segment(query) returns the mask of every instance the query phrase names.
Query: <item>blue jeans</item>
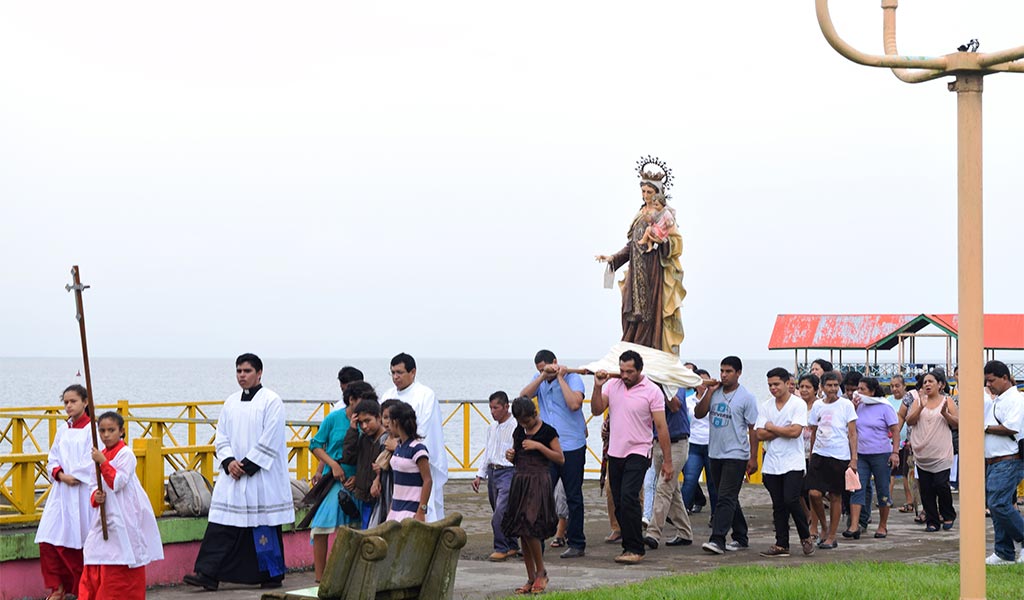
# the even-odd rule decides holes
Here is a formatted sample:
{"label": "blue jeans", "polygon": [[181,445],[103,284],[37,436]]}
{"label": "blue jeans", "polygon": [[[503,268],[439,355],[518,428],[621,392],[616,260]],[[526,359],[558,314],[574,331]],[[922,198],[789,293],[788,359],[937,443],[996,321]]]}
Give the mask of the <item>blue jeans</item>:
{"label": "blue jeans", "polygon": [[510,487],[515,472],[514,468],[495,469],[492,464],[488,468],[488,499],[493,511],[491,523],[493,535],[494,551],[504,553],[513,550],[519,550],[516,538],[509,538],[503,533],[501,525],[508,505]]}
{"label": "blue jeans", "polygon": [[889,495],[891,468],[888,463],[889,454],[885,453],[875,454],[858,454],[858,473],[860,480],[861,489],[852,492],[851,504],[858,504],[867,508],[870,504],[869,494],[872,475],[877,498],[877,504],[879,508],[893,506]]}
{"label": "blue jeans", "polygon": [[684,505],[688,510],[692,509],[696,489],[699,485],[701,471],[705,470],[711,511],[714,512],[717,501],[717,490],[710,476],[710,460],[708,454],[708,445],[690,443],[688,459],[683,468],[684,480],[681,487],[681,492]]}
{"label": "blue jeans", "polygon": [[587,448],[584,446],[578,449],[563,451],[564,459],[564,464],[558,465],[553,463],[551,469],[552,487],[556,484],[558,480],[562,481],[568,507],[567,538],[568,546],[581,550],[585,550],[586,542],[584,531],[584,501],[582,487]]}
{"label": "blue jeans", "polygon": [[1005,560],[1015,560],[1014,542],[1024,542],[1024,520],[1014,507],[1013,498],[1017,485],[1024,476],[1024,463],[1018,459],[995,463],[986,467],[986,498],[994,529],[994,549],[996,554]]}

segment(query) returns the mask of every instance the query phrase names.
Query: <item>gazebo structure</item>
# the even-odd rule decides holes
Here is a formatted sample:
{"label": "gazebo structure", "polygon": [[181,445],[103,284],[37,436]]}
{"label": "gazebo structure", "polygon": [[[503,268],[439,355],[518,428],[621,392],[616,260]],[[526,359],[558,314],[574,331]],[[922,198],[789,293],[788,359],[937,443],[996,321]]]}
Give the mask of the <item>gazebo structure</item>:
{"label": "gazebo structure", "polygon": [[[820,355],[810,356],[810,350],[828,351],[829,360],[842,370],[856,370],[864,374],[886,379],[895,374],[912,376],[935,366],[943,366],[951,376],[958,361],[958,317],[954,314],[856,314],[852,315],[780,314],[777,318],[769,344],[769,350],[793,349],[795,373],[803,373],[809,370],[810,362]],[[984,316],[984,347],[986,360],[995,357],[996,350],[1024,350],[1024,314],[993,314]],[[917,362],[916,339],[922,337],[945,338],[945,362]],[[878,362],[878,350],[888,351],[895,348],[898,352],[896,362]],[[1014,377],[1020,378],[1024,373],[1024,364],[1010,364]],[[939,333],[919,333],[930,324],[938,329]],[[850,360],[844,361],[844,350]]]}

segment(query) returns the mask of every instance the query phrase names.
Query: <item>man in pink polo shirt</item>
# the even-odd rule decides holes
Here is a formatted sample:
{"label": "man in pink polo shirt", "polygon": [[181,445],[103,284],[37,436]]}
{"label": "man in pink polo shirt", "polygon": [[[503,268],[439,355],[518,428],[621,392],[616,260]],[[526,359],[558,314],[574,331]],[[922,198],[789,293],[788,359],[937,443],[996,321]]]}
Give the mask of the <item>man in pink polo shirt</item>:
{"label": "man in pink polo shirt", "polygon": [[620,378],[612,380],[606,371],[597,371],[591,401],[592,415],[601,415],[607,407],[609,412],[610,432],[608,455],[608,478],[609,492],[615,503],[615,515],[621,528],[623,553],[614,560],[620,564],[637,564],[644,558],[645,550],[642,534],[642,509],[639,496],[645,474],[651,463],[654,428],[657,428],[658,438],[664,457],[660,475],[667,480],[675,475],[676,469],[671,460],[670,438],[665,415],[665,396],[660,387],[642,374],[644,360],[637,352],[630,350],[620,355],[619,364]]}

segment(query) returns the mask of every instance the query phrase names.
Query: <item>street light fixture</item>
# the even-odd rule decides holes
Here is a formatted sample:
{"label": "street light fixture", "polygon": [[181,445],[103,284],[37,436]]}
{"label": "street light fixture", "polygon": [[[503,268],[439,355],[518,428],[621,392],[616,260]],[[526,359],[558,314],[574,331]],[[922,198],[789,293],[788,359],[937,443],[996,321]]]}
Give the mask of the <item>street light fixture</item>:
{"label": "street light fixture", "polygon": [[983,419],[983,236],[982,183],[982,97],[984,76],[1001,72],[1024,73],[1024,46],[988,53],[978,53],[978,40],[972,40],[957,52],[938,57],[903,56],[897,53],[895,15],[899,0],[882,0],[884,56],[861,53],[839,37],[831,20],[827,0],[815,0],[817,19],[827,41],[839,54],[856,63],[868,66],[890,68],[897,78],[907,83],[919,83],[947,76],[956,77],[947,87],[957,93],[958,185],[958,265],[959,357],[960,435],[959,471],[960,491],[960,598],[972,600],[983,600],[986,593],[984,553],[985,549]]}

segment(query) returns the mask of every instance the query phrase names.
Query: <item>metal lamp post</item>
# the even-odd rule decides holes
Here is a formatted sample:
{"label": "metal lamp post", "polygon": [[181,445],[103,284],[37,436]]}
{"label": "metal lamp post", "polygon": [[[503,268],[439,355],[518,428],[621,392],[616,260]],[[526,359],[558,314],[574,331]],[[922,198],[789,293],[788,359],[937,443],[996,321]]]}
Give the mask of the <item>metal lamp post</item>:
{"label": "metal lamp post", "polygon": [[[985,519],[983,435],[983,262],[982,175],[982,104],[983,76],[999,72],[1024,72],[1024,62],[1015,62],[1024,57],[1024,46],[991,53],[961,51],[939,57],[918,57],[902,56],[897,53],[895,15],[899,0],[882,0],[884,55],[865,54],[853,48],[838,36],[829,14],[828,0],[815,0],[819,25],[828,43],[841,55],[858,64],[891,69],[898,79],[910,83],[918,83],[948,76],[956,77],[947,87],[957,94],[958,134],[958,279],[959,319],[960,469],[960,598],[974,600],[985,599]],[[977,44],[973,41],[969,50],[977,50]]]}

